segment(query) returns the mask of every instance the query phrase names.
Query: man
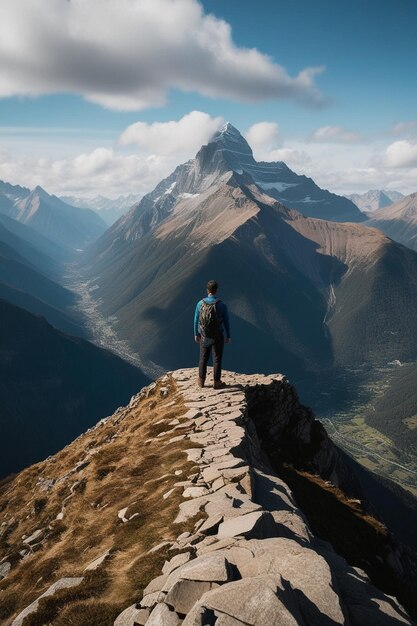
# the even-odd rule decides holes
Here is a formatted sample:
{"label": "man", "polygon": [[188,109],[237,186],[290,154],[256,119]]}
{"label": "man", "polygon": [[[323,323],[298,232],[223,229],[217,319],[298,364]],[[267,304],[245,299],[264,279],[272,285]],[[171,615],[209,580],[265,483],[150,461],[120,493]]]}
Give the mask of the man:
{"label": "man", "polygon": [[[194,331],[195,341],[200,344],[200,351],[199,374],[198,383],[200,387],[204,387],[206,377],[208,360],[213,348],[213,367],[214,389],[221,389],[226,386],[221,380],[221,375],[222,359],[224,343],[231,343],[230,334],[229,319],[227,306],[217,298],[218,285],[216,281],[210,280],[207,284],[207,297],[199,301],[196,306],[194,318]],[[226,334],[226,340],[224,337],[223,330]]]}

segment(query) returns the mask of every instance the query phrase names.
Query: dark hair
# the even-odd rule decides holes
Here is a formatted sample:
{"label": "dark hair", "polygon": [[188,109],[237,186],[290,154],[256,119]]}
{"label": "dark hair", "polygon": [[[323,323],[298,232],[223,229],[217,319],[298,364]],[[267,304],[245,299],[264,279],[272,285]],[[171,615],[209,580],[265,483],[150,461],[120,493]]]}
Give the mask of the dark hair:
{"label": "dark hair", "polygon": [[211,294],[215,294],[217,292],[218,288],[218,283],[214,280],[209,280],[207,284],[207,291],[211,293]]}

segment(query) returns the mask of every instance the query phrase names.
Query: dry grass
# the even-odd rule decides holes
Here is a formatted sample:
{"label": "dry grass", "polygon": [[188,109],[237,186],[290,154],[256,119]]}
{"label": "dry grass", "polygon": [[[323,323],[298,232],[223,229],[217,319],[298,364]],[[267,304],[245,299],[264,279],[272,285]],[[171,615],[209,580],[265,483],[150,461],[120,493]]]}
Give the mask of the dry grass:
{"label": "dry grass", "polygon": [[[81,576],[88,564],[104,552],[110,549],[110,556],[98,570],[90,573],[79,587],[63,590],[41,602],[38,617],[26,618],[24,626],[39,624],[90,626],[111,624],[120,609],[140,599],[143,588],[157,575],[167,554],[166,549],[148,555],[148,549],[164,540],[173,540],[182,530],[191,528],[172,524],[183,496],[179,487],[165,500],[162,495],[195,470],[195,465],[187,461],[184,449],[195,446],[186,441],[170,442],[171,438],[186,430],[174,430],[168,423],[175,418],[180,420],[186,409],[172,379],[168,396],[161,398],[158,386],[122,419],[117,415],[80,437],[55,456],[24,471],[0,485],[0,523],[7,522],[0,529],[0,559],[6,556],[16,564],[7,578],[0,583],[0,625],[7,624],[10,617],[33,601],[55,581],[64,576]],[[47,528],[49,535],[41,549],[21,561],[18,552],[23,548],[22,535],[29,535],[39,528]],[[48,492],[42,491],[37,483],[40,478],[57,481]],[[129,522],[123,523],[116,513],[126,507],[128,517],[137,514]],[[77,472],[69,473],[81,461],[90,461],[86,467]],[[55,520],[64,502],[65,506],[63,521]],[[175,470],[182,470],[182,476],[174,476]]]}

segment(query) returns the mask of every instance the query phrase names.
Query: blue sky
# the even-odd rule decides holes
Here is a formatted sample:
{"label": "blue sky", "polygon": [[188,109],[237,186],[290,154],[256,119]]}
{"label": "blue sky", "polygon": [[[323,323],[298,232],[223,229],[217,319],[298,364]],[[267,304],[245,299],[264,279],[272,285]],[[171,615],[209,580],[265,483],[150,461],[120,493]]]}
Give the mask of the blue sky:
{"label": "blue sky", "polygon": [[[144,193],[177,162],[190,157],[197,147],[192,140],[175,151],[178,132],[172,131],[168,139],[162,123],[177,122],[195,110],[207,114],[196,137],[204,139],[216,121],[228,120],[254,139],[255,157],[286,160],[291,168],[311,176],[321,185],[338,192],[365,191],[371,187],[397,188],[406,193],[417,190],[417,45],[416,41],[417,3],[412,0],[352,0],[346,3],[339,0],[225,0],[89,0],[19,0],[2,0],[0,7],[0,178],[29,185],[39,183],[54,192],[89,194]],[[119,143],[120,136],[128,127],[142,123],[132,142]],[[170,145],[159,150],[156,125]],[[111,177],[110,172],[128,165],[129,175]],[[304,79],[296,77],[307,68],[322,68]],[[196,117],[191,127],[180,125],[184,133],[195,132]],[[245,55],[250,48],[259,51],[256,58]],[[210,22],[210,13],[219,19]]]}

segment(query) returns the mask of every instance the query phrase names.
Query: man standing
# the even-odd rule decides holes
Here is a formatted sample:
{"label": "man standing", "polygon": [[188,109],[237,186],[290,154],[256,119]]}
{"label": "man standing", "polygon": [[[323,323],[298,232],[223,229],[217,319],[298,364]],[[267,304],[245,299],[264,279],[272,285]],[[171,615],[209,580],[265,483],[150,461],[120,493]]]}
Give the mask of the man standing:
{"label": "man standing", "polygon": [[[207,369],[208,360],[213,348],[213,369],[214,389],[220,389],[226,386],[221,380],[221,375],[222,359],[224,343],[231,343],[230,334],[229,319],[227,306],[217,298],[218,285],[216,281],[210,280],[207,284],[207,297],[199,301],[196,306],[194,318],[194,331],[195,341],[200,344],[200,350],[199,373],[198,383],[200,387],[204,387]],[[226,340],[224,337],[223,330],[226,334]]]}

